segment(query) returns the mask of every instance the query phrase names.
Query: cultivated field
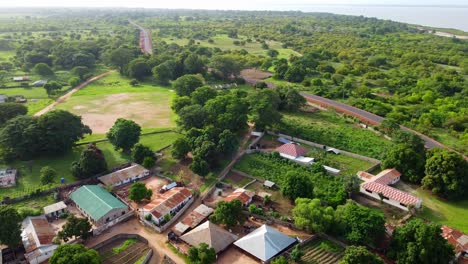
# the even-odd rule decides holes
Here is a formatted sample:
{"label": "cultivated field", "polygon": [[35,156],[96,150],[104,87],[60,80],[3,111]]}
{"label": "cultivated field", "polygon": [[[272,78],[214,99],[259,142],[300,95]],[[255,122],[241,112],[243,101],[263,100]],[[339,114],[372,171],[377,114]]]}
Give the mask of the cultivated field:
{"label": "cultivated field", "polygon": [[344,248],[328,240],[323,239],[319,238],[311,241],[301,248],[304,254],[299,263],[306,264],[334,264],[339,262],[343,255]]}
{"label": "cultivated field", "polygon": [[90,84],[74,94],[72,97],[62,104],[58,105],[57,108],[66,110],[81,116],[84,124],[88,125],[92,129],[93,133],[102,134],[106,133],[113,124],[117,118],[123,118],[130,119],[136,122],[144,128],[175,127],[175,116],[170,107],[170,103],[175,93],[170,89],[158,86],[154,86],[147,84],[141,84],[135,87],[129,85],[129,79],[122,77],[117,73],[113,73]]}
{"label": "cultivated field", "polygon": [[101,256],[103,264],[111,264],[115,263],[124,264],[128,264],[141,263],[141,262],[145,255],[149,252],[150,248],[144,243],[136,239],[119,239],[99,249],[98,251]]}

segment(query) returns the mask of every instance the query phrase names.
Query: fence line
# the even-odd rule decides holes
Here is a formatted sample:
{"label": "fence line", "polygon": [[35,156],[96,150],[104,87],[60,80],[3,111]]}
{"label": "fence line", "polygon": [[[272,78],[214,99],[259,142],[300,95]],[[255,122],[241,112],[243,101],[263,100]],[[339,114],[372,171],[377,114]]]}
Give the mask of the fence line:
{"label": "fence line", "polygon": [[[179,132],[173,129],[168,129],[166,130],[156,131],[144,133],[143,133],[139,136],[143,136],[156,134],[160,134],[172,132],[175,133],[179,133]],[[79,146],[89,144],[91,144],[105,142],[110,141],[106,138],[102,139],[83,142],[76,143],[74,146]]]}

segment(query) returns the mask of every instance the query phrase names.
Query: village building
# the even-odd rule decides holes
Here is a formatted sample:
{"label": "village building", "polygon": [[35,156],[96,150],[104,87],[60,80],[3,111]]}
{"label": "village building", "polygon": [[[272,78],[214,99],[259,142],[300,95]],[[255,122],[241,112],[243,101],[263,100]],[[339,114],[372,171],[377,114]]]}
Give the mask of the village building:
{"label": "village building", "polygon": [[444,225],[441,227],[442,231],[442,236],[446,239],[449,244],[453,245],[455,253],[458,263],[464,263],[462,264],[468,263],[468,235],[460,231]]}
{"label": "village building", "polygon": [[172,230],[176,235],[180,236],[186,232],[196,227],[197,226],[206,219],[209,215],[213,213],[213,209],[203,204],[201,204],[191,212],[183,219],[175,225],[172,229]]}
{"label": "village building", "polygon": [[234,246],[235,245],[256,258],[262,261],[262,262],[266,262],[289,248],[298,241],[297,240],[286,235],[267,225],[263,225],[244,237],[234,242]]}
{"label": "village building", "polygon": [[172,216],[182,209],[192,198],[192,194],[190,190],[184,187],[175,187],[161,194],[156,194],[156,198],[146,205],[141,209],[141,216],[145,219],[150,218],[155,225],[160,225],[168,215]]}
{"label": "village building", "polygon": [[98,178],[104,185],[109,186],[114,186],[114,187],[133,182],[144,177],[148,176],[150,172],[142,166],[138,164],[132,164],[131,166],[124,168]]}
{"label": "village building", "polygon": [[235,235],[214,224],[209,221],[207,221],[179,238],[191,246],[197,247],[202,243],[206,243],[207,245],[215,250],[216,254],[224,250],[235,241],[238,237]]}
{"label": "village building", "polygon": [[97,185],[84,185],[70,195],[71,200],[75,203],[76,207],[90,220],[97,226],[101,226],[112,221],[129,212],[128,206],[103,188]]}
{"label": "village building", "polygon": [[63,201],[60,201],[60,202],[49,205],[44,207],[43,210],[46,217],[52,218],[56,218],[60,216],[62,214],[66,212],[67,206]]}
{"label": "village building", "polygon": [[5,188],[15,186],[16,184],[17,171],[14,169],[0,169],[0,188]]}
{"label": "village building", "polygon": [[[312,165],[314,162],[314,158],[308,157],[303,156],[306,155],[309,151],[308,149],[299,145],[295,143],[286,143],[275,149],[278,153],[279,151],[280,156],[287,159],[291,160],[300,164],[307,165]],[[327,166],[323,166],[327,172],[335,175],[340,173],[340,170]]]}
{"label": "village building", "polygon": [[8,99],[8,96],[1,94],[0,95],[0,103],[6,103]]}
{"label": "village building", "polygon": [[22,221],[22,231],[21,236],[22,240],[25,250],[25,257],[29,264],[37,264],[41,263],[45,261],[51,257],[58,246],[52,242],[53,238],[55,237],[55,233],[52,226],[49,223],[44,215],[40,216],[28,217]]}
{"label": "village building", "polygon": [[25,81],[29,81],[30,79],[29,77],[25,76],[18,76],[11,78],[14,79],[12,80],[16,82]]}
{"label": "village building", "polygon": [[253,198],[255,194],[252,192],[248,190],[242,188],[238,188],[233,192],[223,199],[223,201],[228,202],[230,202],[234,200],[239,200],[243,206],[247,206],[251,203]]}
{"label": "village building", "polygon": [[358,172],[357,176],[365,182],[360,185],[360,193],[361,193],[379,200],[381,200],[386,203],[404,210],[408,211],[410,206],[414,206],[416,208],[420,208],[422,203],[422,199],[413,195],[389,186],[396,183],[400,180],[401,173],[394,169],[387,169],[374,176],[367,172],[362,171]]}
{"label": "village building", "polygon": [[40,80],[33,82],[31,85],[34,87],[42,87],[46,84],[47,84],[48,81],[46,80]]}

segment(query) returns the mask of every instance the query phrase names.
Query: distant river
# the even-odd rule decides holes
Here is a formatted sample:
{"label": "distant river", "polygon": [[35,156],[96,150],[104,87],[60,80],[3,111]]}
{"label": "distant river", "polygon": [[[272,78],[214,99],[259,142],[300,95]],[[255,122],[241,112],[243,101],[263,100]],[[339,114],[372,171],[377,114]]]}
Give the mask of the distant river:
{"label": "distant river", "polygon": [[270,7],[271,9],[278,10],[299,10],[305,12],[324,12],[337,14],[354,15],[362,15],[368,17],[374,17],[382,19],[387,19],[395,21],[434,27],[449,28],[453,28],[463,30],[468,32],[468,6],[453,7],[451,6],[388,6],[366,5],[330,5],[304,4],[298,5],[278,4]]}

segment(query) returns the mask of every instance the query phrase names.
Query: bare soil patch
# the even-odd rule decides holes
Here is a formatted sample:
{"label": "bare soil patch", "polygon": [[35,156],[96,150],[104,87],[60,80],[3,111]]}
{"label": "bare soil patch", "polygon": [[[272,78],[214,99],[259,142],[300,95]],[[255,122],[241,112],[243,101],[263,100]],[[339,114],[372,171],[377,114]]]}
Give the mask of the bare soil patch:
{"label": "bare soil patch", "polygon": [[242,78],[248,79],[261,80],[266,79],[272,76],[273,75],[271,72],[258,70],[259,69],[243,69],[240,74]]}

